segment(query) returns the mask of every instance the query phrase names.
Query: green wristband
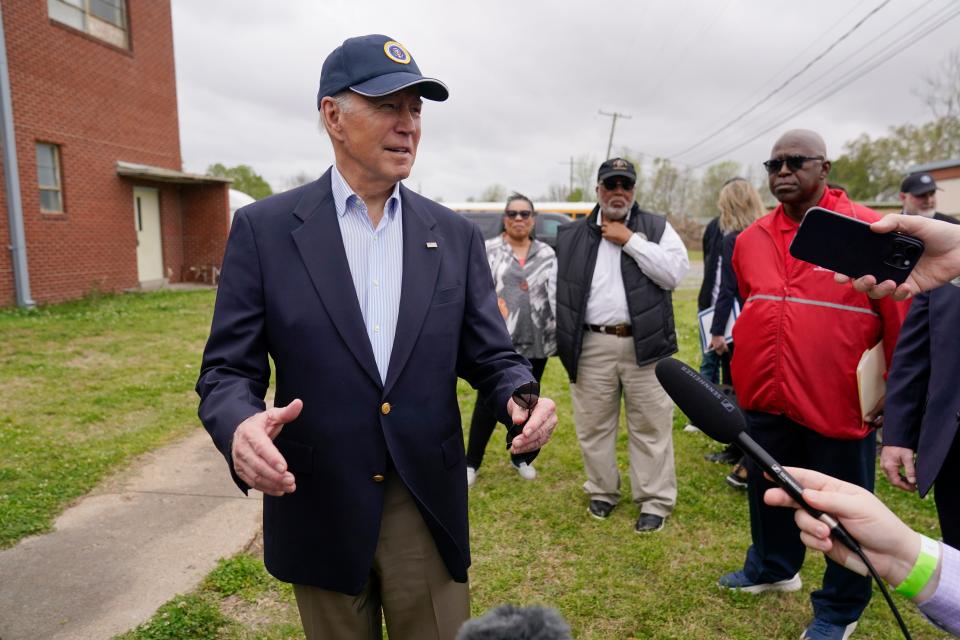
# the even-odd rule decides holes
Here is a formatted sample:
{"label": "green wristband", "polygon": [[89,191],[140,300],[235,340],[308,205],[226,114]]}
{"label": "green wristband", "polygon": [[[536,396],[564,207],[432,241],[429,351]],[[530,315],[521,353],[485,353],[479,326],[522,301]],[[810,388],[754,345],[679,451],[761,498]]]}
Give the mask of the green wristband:
{"label": "green wristband", "polygon": [[894,588],[894,592],[909,598],[914,598],[919,595],[934,574],[940,557],[940,548],[939,543],[921,534],[921,549],[914,566],[903,582]]}

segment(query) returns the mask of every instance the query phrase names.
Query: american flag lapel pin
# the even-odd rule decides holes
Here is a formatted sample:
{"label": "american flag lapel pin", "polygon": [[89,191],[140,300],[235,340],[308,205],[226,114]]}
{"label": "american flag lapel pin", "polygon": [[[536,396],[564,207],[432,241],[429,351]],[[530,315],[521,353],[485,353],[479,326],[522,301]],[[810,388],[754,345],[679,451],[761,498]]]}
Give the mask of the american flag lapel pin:
{"label": "american flag lapel pin", "polygon": [[426,248],[430,249],[434,249],[438,248],[438,243],[434,241],[430,241],[426,242]]}

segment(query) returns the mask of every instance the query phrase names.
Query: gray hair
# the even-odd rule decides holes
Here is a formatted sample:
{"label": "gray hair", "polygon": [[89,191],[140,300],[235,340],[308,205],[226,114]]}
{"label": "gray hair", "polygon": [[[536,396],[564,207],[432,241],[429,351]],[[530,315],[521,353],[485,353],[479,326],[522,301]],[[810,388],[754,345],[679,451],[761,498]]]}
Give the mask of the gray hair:
{"label": "gray hair", "polygon": [[455,640],[573,640],[572,631],[557,610],[549,607],[540,606],[518,607],[511,605],[501,605],[478,618],[466,621],[459,631]]}
{"label": "gray hair", "polygon": [[[354,93],[348,89],[347,89],[331,96],[330,96],[336,103],[341,112],[348,112],[352,110],[354,106],[353,99]],[[327,130],[323,110],[319,109],[319,127],[324,133],[328,133]]]}

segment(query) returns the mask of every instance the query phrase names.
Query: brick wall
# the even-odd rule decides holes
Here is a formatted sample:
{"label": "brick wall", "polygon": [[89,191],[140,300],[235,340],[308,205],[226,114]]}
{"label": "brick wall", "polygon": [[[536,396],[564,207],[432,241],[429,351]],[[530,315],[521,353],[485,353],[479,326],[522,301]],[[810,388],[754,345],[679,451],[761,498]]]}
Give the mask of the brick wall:
{"label": "brick wall", "polygon": [[[81,296],[93,290],[111,291],[138,286],[132,192],[133,182],[116,176],[116,161],[122,160],[180,170],[181,166],[170,7],[168,0],[127,0],[131,48],[123,51],[48,18],[46,0],[1,0],[7,46],[32,296],[41,304]],[[60,144],[65,214],[40,213],[35,150],[36,141]],[[154,184],[145,185],[161,188],[161,214],[163,229],[165,266],[178,272],[182,251],[173,240],[181,226],[177,188]],[[9,251],[0,260],[0,304],[14,301]],[[8,234],[5,210],[0,223],[0,235]]]}
{"label": "brick wall", "polygon": [[181,195],[183,230],[183,279],[187,281],[210,281],[210,272],[213,267],[219,268],[222,264],[229,222],[229,207],[228,190],[226,185],[201,185],[197,186],[184,186],[181,190]]}

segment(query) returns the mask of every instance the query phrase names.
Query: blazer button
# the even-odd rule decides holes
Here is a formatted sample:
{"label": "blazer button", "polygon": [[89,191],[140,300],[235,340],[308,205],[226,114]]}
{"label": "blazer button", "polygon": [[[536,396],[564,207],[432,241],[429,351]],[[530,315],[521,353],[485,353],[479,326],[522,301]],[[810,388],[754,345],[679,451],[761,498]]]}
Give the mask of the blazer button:
{"label": "blazer button", "polygon": [[375,474],[372,476],[372,480],[377,483],[382,483],[385,479],[383,475],[381,474]]}
{"label": "blazer button", "polygon": [[391,406],[389,402],[385,402],[381,405],[380,410],[383,415],[385,415],[389,414],[391,410]]}

